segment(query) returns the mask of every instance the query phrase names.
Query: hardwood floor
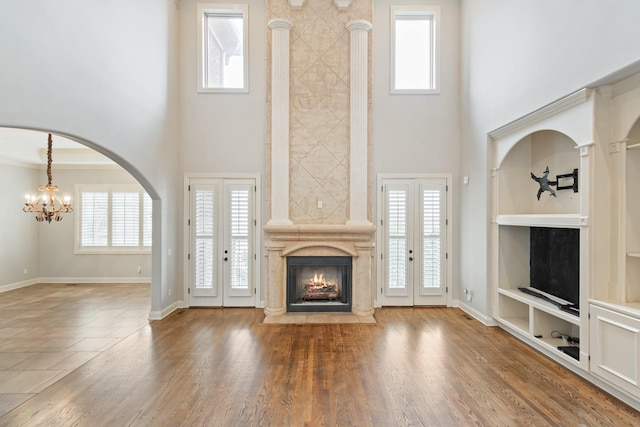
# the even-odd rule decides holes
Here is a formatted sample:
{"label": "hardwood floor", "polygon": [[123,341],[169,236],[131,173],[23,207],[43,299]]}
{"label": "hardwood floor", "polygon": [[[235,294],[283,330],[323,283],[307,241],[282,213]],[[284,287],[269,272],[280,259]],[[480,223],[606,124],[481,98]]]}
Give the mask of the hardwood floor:
{"label": "hardwood floor", "polygon": [[[261,309],[181,309],[163,320],[147,323],[101,351],[85,363],[36,394],[0,418],[0,426],[126,426],[170,426],[181,425],[230,426],[507,426],[528,425],[607,426],[640,425],[640,414],[498,329],[485,327],[458,309],[434,308],[384,308],[376,311],[377,324],[303,325],[263,324]],[[6,298],[16,301],[15,293],[30,293],[29,287],[0,295],[0,337],[6,328],[18,328],[7,316]],[[64,310],[75,304],[78,313],[85,312],[85,302],[78,296]],[[39,309],[29,307],[29,298],[19,306],[25,315]],[[54,321],[38,317],[43,327]],[[14,350],[4,347],[2,356]],[[74,316],[67,310],[66,319]]]}

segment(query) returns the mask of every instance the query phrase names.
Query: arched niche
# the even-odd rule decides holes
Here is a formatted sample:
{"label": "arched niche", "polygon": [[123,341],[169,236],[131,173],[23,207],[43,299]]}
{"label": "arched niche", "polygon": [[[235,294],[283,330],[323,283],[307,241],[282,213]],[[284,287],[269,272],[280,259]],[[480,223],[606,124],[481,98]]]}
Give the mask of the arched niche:
{"label": "arched niche", "polygon": [[[556,191],[554,197],[548,192],[542,192],[538,201],[537,193],[540,186],[530,175],[541,177],[548,166],[549,172],[548,179],[556,182],[556,176],[571,173],[580,166],[580,158],[576,142],[566,134],[555,130],[546,129],[536,131],[522,138],[510,148],[498,166],[500,171],[498,186],[499,190],[498,203],[500,214],[543,214],[547,213],[562,214],[578,213],[580,208],[580,201],[578,195],[571,190],[558,191],[556,187],[550,187]],[[560,179],[564,184],[573,182],[573,179]]]}

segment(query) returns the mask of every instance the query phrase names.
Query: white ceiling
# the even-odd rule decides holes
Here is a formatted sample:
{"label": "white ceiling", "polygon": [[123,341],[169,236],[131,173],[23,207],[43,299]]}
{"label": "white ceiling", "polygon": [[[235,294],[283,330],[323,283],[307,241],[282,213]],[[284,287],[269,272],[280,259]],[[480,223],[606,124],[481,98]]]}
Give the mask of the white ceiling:
{"label": "white ceiling", "polygon": [[[48,136],[47,132],[0,127],[0,161],[33,165],[47,165],[47,142]],[[113,161],[94,150],[76,142],[58,135],[52,135],[53,142],[52,161],[54,165],[115,165]]]}

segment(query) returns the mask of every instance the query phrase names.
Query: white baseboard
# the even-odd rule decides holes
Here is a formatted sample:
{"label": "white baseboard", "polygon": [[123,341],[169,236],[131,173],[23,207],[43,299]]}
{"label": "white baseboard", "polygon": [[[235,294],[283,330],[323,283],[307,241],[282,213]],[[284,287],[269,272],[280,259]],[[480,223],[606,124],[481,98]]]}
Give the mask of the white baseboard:
{"label": "white baseboard", "polygon": [[463,302],[458,300],[454,302],[454,306],[458,307],[466,313],[482,323],[486,326],[498,326],[497,322],[491,316],[487,316],[479,311]]}
{"label": "white baseboard", "polygon": [[174,302],[160,311],[152,310],[149,314],[149,320],[162,320],[174,311],[184,307],[184,301],[180,300]]}
{"label": "white baseboard", "polygon": [[24,281],[18,282],[2,285],[0,285],[0,293],[29,286],[30,286],[37,283],[39,279],[30,279]]}
{"label": "white baseboard", "polygon": [[151,284],[151,277],[145,277],[135,276],[133,277],[42,277],[37,279],[39,283],[52,283],[56,284],[65,283],[80,284],[84,283],[99,284],[128,283],[132,283]]}
{"label": "white baseboard", "polygon": [[64,283],[79,284],[88,283],[105,284],[130,283],[151,284],[151,278],[135,276],[136,277],[126,277],[108,278],[102,277],[98,278],[94,277],[68,277],[64,278],[58,277],[41,277],[18,282],[0,285],[0,293],[33,285],[43,283],[48,283],[59,284]]}

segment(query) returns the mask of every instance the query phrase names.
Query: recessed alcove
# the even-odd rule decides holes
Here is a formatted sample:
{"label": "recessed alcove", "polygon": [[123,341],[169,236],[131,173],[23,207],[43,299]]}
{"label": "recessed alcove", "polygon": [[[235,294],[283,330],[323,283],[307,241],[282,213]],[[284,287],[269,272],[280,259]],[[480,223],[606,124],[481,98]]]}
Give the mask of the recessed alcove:
{"label": "recessed alcove", "polygon": [[556,187],[551,187],[555,192],[555,198],[548,192],[541,193],[539,201],[536,196],[539,188],[538,183],[531,178],[531,173],[539,177],[543,175],[546,168],[550,169],[548,179],[555,182],[557,175],[563,175],[571,172],[575,169],[579,170],[580,160],[575,141],[561,132],[550,130],[542,130],[530,134],[518,141],[508,153],[500,165],[499,198],[499,214],[579,214],[580,205],[579,194],[567,190],[558,191]]}

